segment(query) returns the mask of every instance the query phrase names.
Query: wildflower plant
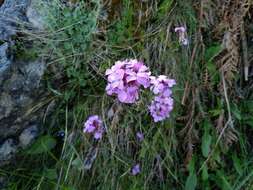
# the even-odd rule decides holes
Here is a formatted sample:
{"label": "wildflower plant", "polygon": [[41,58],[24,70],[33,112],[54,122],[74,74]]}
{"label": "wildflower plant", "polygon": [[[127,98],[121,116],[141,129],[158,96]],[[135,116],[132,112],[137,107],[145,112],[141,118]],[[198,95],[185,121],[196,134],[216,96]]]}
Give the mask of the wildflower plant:
{"label": "wildflower plant", "polygon": [[125,103],[132,104],[136,102],[139,98],[139,92],[142,85],[145,89],[150,87],[150,91],[154,94],[154,100],[152,100],[151,104],[148,108],[155,122],[161,121],[169,117],[171,112],[173,108],[172,90],[171,89],[176,83],[174,79],[169,79],[166,75],[161,75],[157,77],[151,75],[151,73],[148,67],[144,65],[144,63],[135,59],[128,59],[130,60],[118,61],[109,69],[107,69],[105,74],[107,77],[108,85],[107,83],[106,90],[107,94],[112,96],[115,95],[121,103]]}

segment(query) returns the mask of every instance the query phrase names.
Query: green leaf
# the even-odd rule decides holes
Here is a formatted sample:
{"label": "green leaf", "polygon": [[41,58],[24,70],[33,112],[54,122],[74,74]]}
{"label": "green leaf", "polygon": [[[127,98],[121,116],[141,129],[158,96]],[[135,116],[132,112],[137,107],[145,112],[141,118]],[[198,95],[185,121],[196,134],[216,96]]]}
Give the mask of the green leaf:
{"label": "green leaf", "polygon": [[210,127],[211,129],[211,124],[207,121],[205,121],[203,125],[204,127],[204,135],[202,137],[202,142],[201,147],[202,153],[204,157],[208,157],[209,151],[210,153],[210,148],[212,140],[212,138],[210,134],[209,133]]}
{"label": "green leaf", "polygon": [[71,165],[75,167],[77,170],[81,171],[83,168],[83,161],[78,157],[72,161]]}
{"label": "green leaf", "polygon": [[216,44],[208,48],[205,52],[205,57],[204,55],[206,62],[208,62],[212,61],[213,58],[218,55],[221,50],[222,50],[222,46],[220,44],[216,45]]}
{"label": "green leaf", "polygon": [[57,173],[56,169],[45,169],[44,172],[44,176],[51,180],[57,179]]}
{"label": "green leaf", "polygon": [[193,173],[189,175],[186,181],[185,188],[183,189],[188,190],[195,190],[195,189],[197,185],[197,177],[195,173]]}
{"label": "green leaf", "polygon": [[187,178],[185,186],[185,190],[194,190],[196,188],[197,182],[197,177],[195,171],[195,157],[193,156],[187,167],[189,172],[189,176]]}
{"label": "green leaf", "polygon": [[247,109],[250,113],[253,113],[253,100],[248,100],[244,102],[244,104]]}
{"label": "green leaf", "polygon": [[241,160],[234,154],[233,153],[232,160],[233,158],[233,163],[236,171],[237,171],[239,175],[242,175],[243,171],[241,164]]}
{"label": "green leaf", "polygon": [[212,109],[214,110],[210,110],[209,113],[213,116],[217,116],[221,114],[222,110],[223,109]]}
{"label": "green leaf", "polygon": [[208,175],[208,169],[206,165],[207,164],[205,164],[202,170],[202,175],[201,176],[203,181],[204,181],[208,180],[209,176]]}
{"label": "green leaf", "polygon": [[236,119],[238,119],[240,122],[242,119],[241,112],[240,111],[236,105],[233,105],[231,108],[231,110]]}
{"label": "green leaf", "polygon": [[170,7],[171,8],[173,1],[169,0],[164,0],[166,1],[163,1],[159,7],[159,13],[158,17],[160,18],[165,15],[165,14],[169,12]]}
{"label": "green leaf", "polygon": [[76,190],[76,188],[72,187],[64,187],[63,190]]}
{"label": "green leaf", "polygon": [[204,134],[202,138],[202,142],[201,147],[202,153],[204,157],[208,157],[208,155],[210,151],[210,147],[212,139],[211,135],[207,134]]}
{"label": "green leaf", "polygon": [[225,177],[222,177],[222,190],[232,190],[232,187]]}
{"label": "green leaf", "polygon": [[244,123],[250,126],[251,127],[253,127],[253,118],[249,118],[245,120]]}
{"label": "green leaf", "polygon": [[227,180],[225,175],[222,171],[218,171],[217,174],[219,178],[219,181],[221,181],[216,184],[220,186],[222,190],[232,190],[232,186],[230,184]]}
{"label": "green leaf", "polygon": [[194,173],[195,169],[195,157],[192,157],[192,158],[189,163],[187,167],[188,170],[190,174]]}
{"label": "green leaf", "polygon": [[48,152],[54,148],[56,144],[56,140],[52,137],[48,135],[47,135],[40,137],[30,148],[27,152],[29,154],[40,154]]}
{"label": "green leaf", "polygon": [[206,65],[206,67],[209,72],[210,73],[214,74],[214,73],[218,72],[217,69],[216,65],[211,62],[208,62]]}

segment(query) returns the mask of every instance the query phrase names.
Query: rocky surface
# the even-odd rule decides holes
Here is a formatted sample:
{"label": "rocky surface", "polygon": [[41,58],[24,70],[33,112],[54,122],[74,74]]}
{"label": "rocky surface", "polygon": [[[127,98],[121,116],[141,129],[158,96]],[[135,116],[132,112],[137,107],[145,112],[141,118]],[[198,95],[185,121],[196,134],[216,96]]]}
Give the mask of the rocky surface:
{"label": "rocky surface", "polygon": [[9,162],[15,155],[19,149],[27,147],[39,134],[40,129],[45,110],[42,105],[45,100],[45,87],[43,84],[43,76],[45,72],[46,66],[45,62],[40,59],[33,61],[17,61],[14,55],[12,55],[10,50],[12,46],[15,46],[15,39],[22,27],[28,25],[38,29],[43,29],[41,19],[34,9],[34,1],[28,0],[4,0],[0,6],[0,167]]}
{"label": "rocky surface", "polygon": [[45,25],[45,23],[43,19],[43,15],[42,15],[41,11],[37,11],[40,9],[39,5],[38,0],[32,0],[30,5],[28,7],[26,12],[26,16],[29,22],[32,26],[32,27],[36,29],[43,30]]}
{"label": "rocky surface", "polygon": [[25,16],[28,5],[29,7],[30,1],[28,0],[4,0],[4,1],[0,8],[0,40],[10,40],[11,37],[16,34],[18,30],[17,25],[23,23],[27,20]]}
{"label": "rocky surface", "polygon": [[38,120],[37,115],[32,117],[29,116],[32,111],[33,113],[33,107],[37,104],[36,100],[38,99],[40,94],[43,94],[43,88],[41,84],[42,77],[45,70],[45,63],[38,61],[34,62],[12,62],[9,66],[1,76],[2,80],[2,84],[0,86],[1,91],[0,94],[0,140],[14,135],[21,130],[25,128],[25,126],[31,125]]}
{"label": "rocky surface", "polygon": [[13,139],[7,139],[7,141],[6,139],[2,145],[1,144],[0,151],[0,160],[3,162],[5,162],[12,158],[12,156],[16,153],[17,149],[17,146]]}
{"label": "rocky surface", "polygon": [[38,136],[39,130],[37,126],[38,125],[34,125],[30,127],[25,129],[26,130],[22,130],[24,131],[20,134],[19,139],[20,146],[23,148],[25,148],[32,143],[37,136]]}

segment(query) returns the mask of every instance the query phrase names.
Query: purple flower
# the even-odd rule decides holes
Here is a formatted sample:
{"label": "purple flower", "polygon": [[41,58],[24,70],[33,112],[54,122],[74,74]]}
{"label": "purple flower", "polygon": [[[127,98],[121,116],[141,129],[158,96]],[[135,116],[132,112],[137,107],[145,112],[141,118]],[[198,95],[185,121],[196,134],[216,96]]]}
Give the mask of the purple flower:
{"label": "purple flower", "polygon": [[171,112],[173,108],[173,99],[171,98],[172,92],[171,88],[176,84],[175,80],[173,79],[169,79],[167,76],[161,75],[157,77],[152,76],[151,79],[151,84],[150,88],[151,90],[155,95],[155,96],[149,107],[150,114],[151,114],[155,122],[161,121],[169,117]]}
{"label": "purple flower", "polygon": [[89,133],[93,134],[94,138],[98,140],[99,139],[101,139],[104,132],[103,124],[101,120],[98,115],[92,115],[94,116],[90,116],[86,122],[85,121],[83,132],[85,133]]}
{"label": "purple flower", "polygon": [[189,40],[187,38],[183,38],[180,40],[183,46],[184,44],[185,46],[189,44]]}
{"label": "purple flower", "polygon": [[169,117],[170,115],[170,113],[173,109],[173,99],[171,97],[161,96],[156,96],[149,107],[150,112],[155,122],[158,122],[163,120]]}
{"label": "purple flower", "polygon": [[98,140],[99,139],[101,139],[104,131],[103,129],[99,129],[95,131],[94,134],[94,138]]}
{"label": "purple flower", "polygon": [[188,45],[189,43],[189,42],[186,36],[187,36],[186,33],[186,28],[182,26],[181,27],[177,27],[175,28],[175,32],[179,34],[179,43],[183,45]]}
{"label": "purple flower", "polygon": [[127,103],[133,103],[139,98],[138,91],[139,90],[138,87],[133,85],[134,86],[129,86],[129,87],[123,90],[119,90],[118,93],[118,98],[120,102]]}
{"label": "purple flower", "polygon": [[177,27],[175,28],[175,32],[182,32],[182,33],[186,32],[186,28],[181,26],[182,27]]}
{"label": "purple flower", "polygon": [[136,135],[137,138],[140,142],[144,140],[144,136],[143,133],[139,132],[137,132]]}
{"label": "purple flower", "polygon": [[133,167],[131,170],[131,174],[135,176],[136,175],[140,173],[141,171],[140,164],[137,164],[134,166]]}
{"label": "purple flower", "polygon": [[106,87],[106,91],[108,95],[116,95],[120,102],[125,103],[134,103],[139,97],[139,90],[142,85],[144,88],[148,88],[150,85],[150,78],[151,72],[150,72],[148,67],[147,67],[141,62],[135,59],[129,59],[131,60],[117,61],[113,67],[109,69],[107,69],[105,74],[107,77],[108,83]]}
{"label": "purple flower", "polygon": [[150,87],[153,93],[156,94],[162,94],[166,93],[167,95],[171,95],[171,91],[170,88],[174,86],[176,83],[174,79],[170,79],[166,77],[168,76],[161,75],[157,77],[157,78],[153,76],[149,77],[151,78],[151,87]]}

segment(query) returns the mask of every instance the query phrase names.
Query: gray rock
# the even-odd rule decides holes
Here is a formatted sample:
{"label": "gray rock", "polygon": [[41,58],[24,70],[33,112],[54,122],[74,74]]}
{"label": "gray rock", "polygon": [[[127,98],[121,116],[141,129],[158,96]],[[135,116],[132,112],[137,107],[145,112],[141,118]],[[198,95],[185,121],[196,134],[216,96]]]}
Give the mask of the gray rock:
{"label": "gray rock", "polygon": [[30,127],[25,129],[21,134],[19,137],[19,145],[23,148],[25,148],[31,144],[35,139],[38,135],[39,131],[38,127],[35,125],[34,125]]}
{"label": "gray rock", "polygon": [[0,147],[0,166],[2,162],[3,163],[11,159],[16,152],[17,150],[17,145],[15,144],[13,139],[7,139]]}
{"label": "gray rock", "polygon": [[3,190],[8,190],[6,189],[7,181],[6,177],[2,176],[0,176],[0,189]]}
{"label": "gray rock", "polygon": [[25,90],[29,92],[32,90],[39,88],[41,83],[41,80],[46,68],[45,65],[45,63],[38,60],[37,61],[24,64],[22,68],[20,68],[20,69],[23,74],[25,78],[24,84],[25,86]]}
{"label": "gray rock", "polygon": [[0,119],[4,118],[5,117],[9,116],[13,108],[13,103],[10,95],[6,93],[2,93],[2,95],[0,97]]}
{"label": "gray rock", "polygon": [[24,148],[33,142],[33,141],[37,136],[45,111],[48,108],[39,105],[44,105],[44,101],[46,92],[43,77],[46,67],[45,62],[39,59],[35,61],[16,61],[14,56],[10,54],[11,46],[15,44],[14,37],[23,26],[33,26],[29,28],[35,28],[42,29],[41,16],[35,12],[36,0],[5,0],[3,4],[0,7],[0,167],[7,163],[12,159],[19,148]]}
{"label": "gray rock", "polygon": [[0,8],[0,39],[5,41],[9,41],[11,37],[17,33],[17,26],[24,23],[27,20],[25,16],[27,7],[30,3],[30,0],[5,0],[1,7]]}
{"label": "gray rock", "polygon": [[13,159],[20,148],[24,148],[30,145],[39,134],[39,129],[41,129],[41,124],[45,114],[50,115],[55,104],[45,105],[46,94],[46,90],[43,79],[46,68],[45,62],[40,59],[33,61],[17,61],[12,53],[12,46],[15,45],[15,36],[23,29],[30,32],[42,31],[45,25],[41,12],[38,8],[39,0],[4,0],[2,6],[0,1],[0,167],[2,167],[9,163]]}
{"label": "gray rock", "polygon": [[0,88],[0,142],[9,136],[12,136],[19,133],[24,129],[33,124],[38,124],[44,113],[41,109],[34,111],[34,107],[44,98],[45,88],[43,84],[43,75],[45,71],[46,67],[44,62],[38,60],[34,62],[12,62],[9,67],[10,68],[0,76],[4,79]]}
{"label": "gray rock", "polygon": [[1,77],[4,72],[9,68],[11,62],[8,57],[7,55],[8,47],[8,43],[3,43],[0,47],[0,86],[3,80]]}
{"label": "gray rock", "polygon": [[43,30],[45,26],[45,22],[43,18],[43,16],[40,10],[40,4],[41,0],[32,0],[30,5],[27,9],[26,15],[28,19],[28,21],[32,24],[33,28],[41,30]]}
{"label": "gray rock", "polygon": [[0,47],[0,71],[4,69],[3,68],[10,64],[10,61],[7,57],[8,43],[3,43]]}
{"label": "gray rock", "polygon": [[4,2],[0,8],[0,40],[6,41],[10,41],[12,36],[15,36],[22,26],[32,25],[32,28],[36,28],[41,30],[44,28],[44,24],[43,17],[38,10],[40,8],[38,7],[39,1],[37,0],[4,0]]}
{"label": "gray rock", "polygon": [[[2,84],[0,84],[0,144],[1,149],[0,154],[0,166],[9,162],[5,162],[2,160],[12,159],[11,154],[15,154],[17,147],[13,145],[13,141],[5,141],[5,139],[14,138],[19,139],[20,143],[20,147],[24,148],[25,146],[29,145],[38,134],[38,127],[41,123],[46,107],[35,108],[38,106],[45,96],[45,88],[43,84],[43,76],[46,67],[44,62],[39,60],[34,62],[16,62],[12,61],[9,66],[9,68],[2,73],[0,73],[0,78],[3,78]],[[3,149],[8,148],[6,151]],[[1,142],[5,142],[2,144],[1,146]]]}

